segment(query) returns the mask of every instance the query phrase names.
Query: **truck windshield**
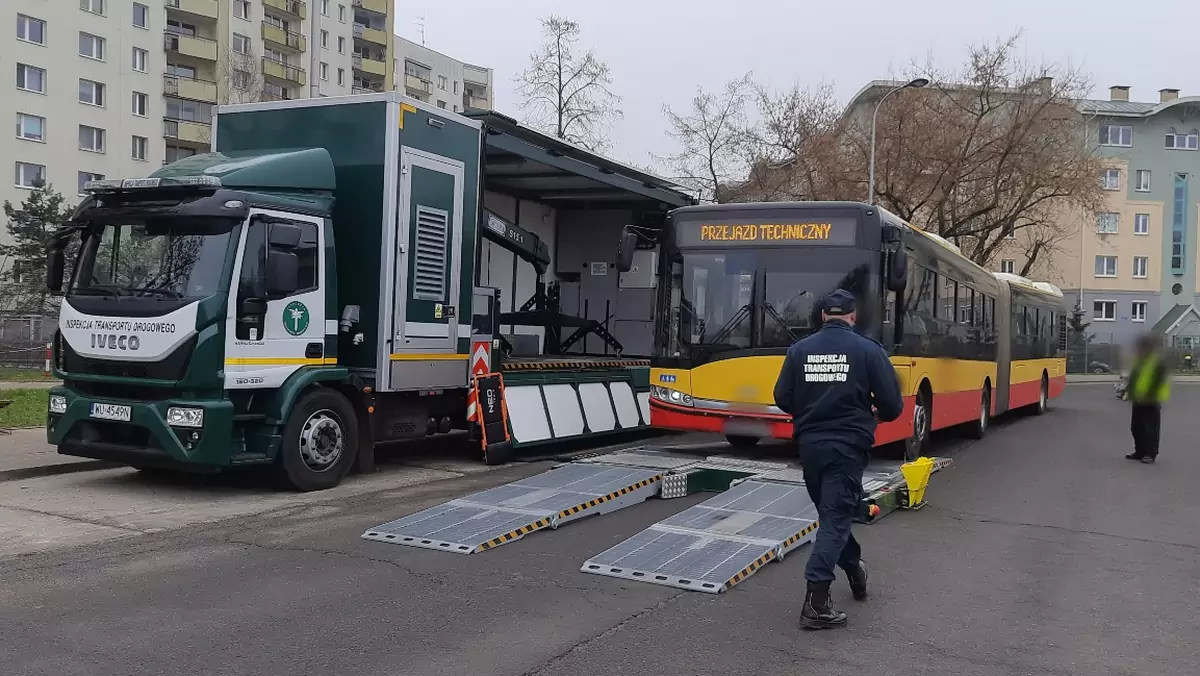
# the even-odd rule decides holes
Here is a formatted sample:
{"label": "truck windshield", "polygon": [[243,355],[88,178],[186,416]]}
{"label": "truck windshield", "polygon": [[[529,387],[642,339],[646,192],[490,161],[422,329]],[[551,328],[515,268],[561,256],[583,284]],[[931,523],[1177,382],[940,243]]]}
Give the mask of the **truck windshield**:
{"label": "truck windshield", "polygon": [[[731,252],[686,251],[682,253],[679,329],[674,346],[668,346],[668,350],[681,356],[699,358],[730,350],[785,347],[819,328],[817,301],[838,287],[846,288],[861,297],[870,297],[875,287],[871,278],[871,251],[856,249],[815,249],[793,248]],[[751,329],[755,320],[762,322],[756,336]],[[872,304],[860,301],[860,314]]]}
{"label": "truck windshield", "polygon": [[190,219],[185,223],[106,224],[86,238],[77,273],[73,280],[70,292],[76,295],[142,296],[175,299],[205,297],[217,292],[224,275],[225,262],[237,222],[229,219]]}

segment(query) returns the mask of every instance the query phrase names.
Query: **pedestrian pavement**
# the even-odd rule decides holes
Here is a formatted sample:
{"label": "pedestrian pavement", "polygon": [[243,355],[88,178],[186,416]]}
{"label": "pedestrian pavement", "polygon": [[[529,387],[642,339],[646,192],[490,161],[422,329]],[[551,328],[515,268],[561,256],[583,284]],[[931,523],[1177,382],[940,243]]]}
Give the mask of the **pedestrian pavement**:
{"label": "pedestrian pavement", "polygon": [[57,474],[98,469],[112,466],[111,464],[72,456],[59,455],[54,447],[47,444],[45,430],[40,428],[14,430],[9,434],[0,436],[0,481],[31,476]]}

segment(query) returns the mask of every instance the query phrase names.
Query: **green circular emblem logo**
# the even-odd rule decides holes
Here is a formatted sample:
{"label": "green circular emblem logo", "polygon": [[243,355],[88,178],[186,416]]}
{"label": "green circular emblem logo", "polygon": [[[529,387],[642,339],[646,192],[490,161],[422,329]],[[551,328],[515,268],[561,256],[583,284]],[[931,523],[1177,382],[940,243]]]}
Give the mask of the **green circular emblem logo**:
{"label": "green circular emblem logo", "polygon": [[310,320],[309,312],[306,306],[302,302],[294,301],[286,305],[283,311],[283,324],[286,331],[293,336],[298,336],[302,334],[307,330]]}

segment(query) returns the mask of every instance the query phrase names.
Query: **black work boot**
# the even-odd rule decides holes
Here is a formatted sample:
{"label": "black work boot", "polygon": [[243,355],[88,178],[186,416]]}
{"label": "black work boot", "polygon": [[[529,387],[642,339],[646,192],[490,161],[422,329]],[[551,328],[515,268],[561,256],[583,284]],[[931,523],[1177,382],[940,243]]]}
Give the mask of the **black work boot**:
{"label": "black work boot", "polygon": [[859,560],[856,568],[846,570],[847,575],[854,600],[861,601],[867,598],[867,587],[868,573],[865,561]]}
{"label": "black work boot", "polygon": [[806,629],[823,629],[836,627],[845,624],[847,620],[847,615],[830,607],[830,582],[818,583],[808,582],[805,600],[801,614],[800,625]]}

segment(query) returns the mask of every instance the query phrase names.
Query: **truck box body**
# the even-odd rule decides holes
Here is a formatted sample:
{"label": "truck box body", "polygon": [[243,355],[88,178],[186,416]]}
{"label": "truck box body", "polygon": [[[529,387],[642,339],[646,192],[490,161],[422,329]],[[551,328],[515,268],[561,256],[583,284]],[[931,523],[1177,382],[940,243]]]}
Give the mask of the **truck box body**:
{"label": "truck box body", "polygon": [[[326,316],[327,334],[336,335],[338,364],[362,372],[377,371],[376,390],[385,392],[466,386],[480,172],[481,124],[453,114],[438,115],[395,93],[224,107],[217,114],[214,150],[218,152],[320,147],[329,151],[337,181],[332,219],[336,244],[336,285],[326,287],[331,298],[341,298],[338,313],[348,304],[359,305],[359,322],[349,334],[335,331],[340,316]],[[362,333],[361,343],[355,344],[354,335]]]}

